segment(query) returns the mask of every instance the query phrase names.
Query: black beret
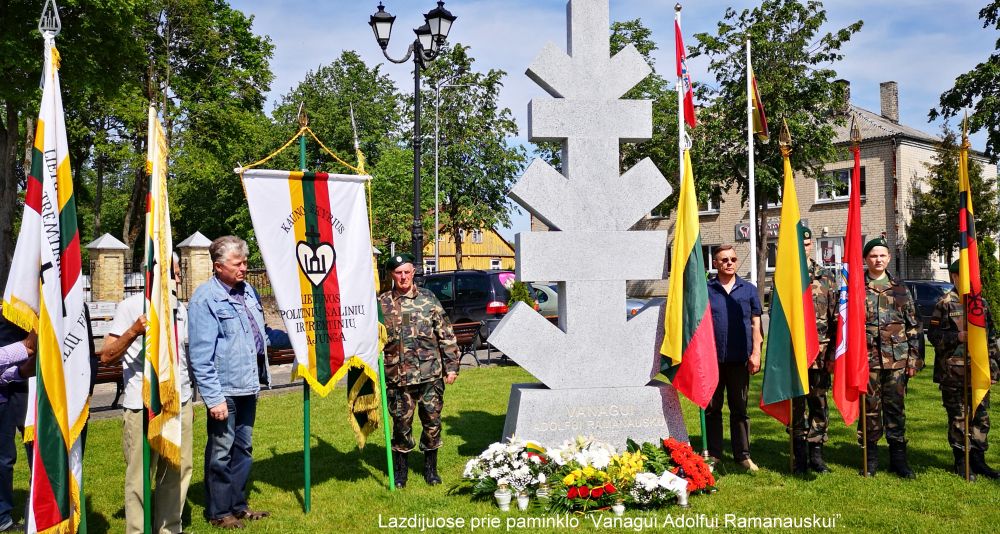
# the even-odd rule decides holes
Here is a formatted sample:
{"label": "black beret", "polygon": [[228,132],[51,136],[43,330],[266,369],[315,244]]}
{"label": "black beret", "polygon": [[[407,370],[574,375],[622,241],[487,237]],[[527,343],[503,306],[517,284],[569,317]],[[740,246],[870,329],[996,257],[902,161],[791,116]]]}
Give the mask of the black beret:
{"label": "black beret", "polygon": [[413,264],[415,261],[414,255],[407,253],[400,253],[388,258],[385,263],[385,267],[389,272],[393,271],[400,266],[407,263]]}
{"label": "black beret", "polygon": [[881,246],[886,248],[888,251],[889,247],[885,238],[880,236],[867,242],[863,248],[863,255],[867,256],[872,249],[877,246]]}
{"label": "black beret", "polygon": [[950,273],[953,273],[958,274],[959,272],[959,261],[955,259],[950,265],[948,269]]}

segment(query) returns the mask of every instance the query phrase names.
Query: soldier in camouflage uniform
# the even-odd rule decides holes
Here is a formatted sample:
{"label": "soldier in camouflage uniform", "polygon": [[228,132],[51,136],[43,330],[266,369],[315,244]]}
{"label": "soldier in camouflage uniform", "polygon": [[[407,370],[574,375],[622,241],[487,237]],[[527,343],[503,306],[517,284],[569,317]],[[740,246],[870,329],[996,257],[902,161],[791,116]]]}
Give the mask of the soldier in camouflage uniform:
{"label": "soldier in camouflage uniform", "polygon": [[388,334],[385,350],[385,369],[389,410],[393,420],[392,448],[394,460],[396,487],[405,487],[408,469],[408,455],[415,447],[412,431],[413,412],[418,412],[423,429],[419,445],[425,455],[424,478],[429,485],[441,484],[441,479],[437,471],[437,453],[441,443],[441,415],[445,385],[455,382],[459,371],[460,357],[457,341],[446,313],[441,304],[431,291],[418,287],[413,283],[414,259],[411,254],[401,254],[389,258],[386,265],[394,284],[393,289],[380,295],[379,300]]}
{"label": "soldier in camouflage uniform", "polygon": [[[814,363],[808,370],[809,388],[807,395],[793,399],[792,431],[795,456],[794,473],[805,473],[808,467],[819,473],[830,472],[822,457],[823,444],[827,441],[828,415],[827,391],[832,383],[827,363],[832,363],[835,344],[831,342],[831,336],[835,336],[839,299],[839,287],[834,271],[820,266],[815,260],[811,232],[808,228],[801,228],[800,233],[808,260],[819,346],[819,352]],[[808,448],[808,460],[805,454]]]}
{"label": "soldier in camouflage uniform", "polygon": [[[961,298],[953,288],[939,299],[929,322],[928,337],[935,348],[934,382],[939,383],[943,401],[948,417],[948,440],[954,454],[955,472],[961,476],[965,477],[965,400],[967,395],[971,400],[971,392],[966,384],[965,374],[967,369],[965,320]],[[987,438],[990,426],[989,411],[989,392],[984,398],[969,422],[969,431],[971,480],[978,474],[993,479],[1000,477],[999,473],[986,464],[985,453],[988,447]],[[993,328],[992,321],[988,320],[988,340],[991,380],[996,383],[999,373],[1000,354],[998,350],[996,332]],[[957,260],[949,267],[952,283],[957,284],[959,266]]]}
{"label": "soldier in camouflage uniform", "polygon": [[878,467],[877,444],[884,432],[890,449],[890,470],[902,478],[916,478],[908,464],[905,431],[905,397],[908,379],[924,366],[919,350],[921,328],[911,296],[905,287],[890,276],[887,270],[890,260],[888,244],[882,236],[868,242],[863,249],[866,265],[866,326],[869,355],[869,380],[868,393],[865,398],[866,417],[859,419],[859,443],[864,435],[862,425],[867,426],[867,476],[874,476]]}

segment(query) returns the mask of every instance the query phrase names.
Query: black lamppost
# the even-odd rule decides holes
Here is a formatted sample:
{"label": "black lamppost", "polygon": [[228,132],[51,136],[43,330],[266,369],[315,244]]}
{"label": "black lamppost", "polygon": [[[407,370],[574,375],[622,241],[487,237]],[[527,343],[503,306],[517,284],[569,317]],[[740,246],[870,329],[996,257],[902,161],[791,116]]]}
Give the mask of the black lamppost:
{"label": "black lamppost", "polygon": [[417,39],[409,46],[406,56],[399,60],[391,58],[386,51],[390,38],[392,27],[395,17],[388,13],[381,2],[376,13],[370,17],[370,25],[386,59],[394,63],[405,63],[412,55],[414,62],[414,131],[413,143],[414,161],[412,245],[412,252],[415,258],[415,267],[418,274],[423,274],[423,260],[422,255],[423,245],[422,212],[420,206],[420,166],[421,162],[420,95],[420,70],[430,61],[436,58],[446,39],[456,17],[444,8],[444,1],[438,0],[436,8],[425,14],[425,24],[414,30]]}

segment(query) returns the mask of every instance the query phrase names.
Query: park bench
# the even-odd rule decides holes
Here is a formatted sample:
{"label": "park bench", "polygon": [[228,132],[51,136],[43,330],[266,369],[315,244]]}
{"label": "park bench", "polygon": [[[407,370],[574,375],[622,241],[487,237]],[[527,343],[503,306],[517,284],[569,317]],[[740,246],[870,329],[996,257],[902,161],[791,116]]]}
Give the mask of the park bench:
{"label": "park bench", "polygon": [[[99,359],[105,335],[109,332],[117,304],[110,302],[88,302],[91,324],[91,334],[95,344],[96,355]],[[115,408],[119,407],[119,401],[124,391],[123,372],[122,362],[118,361],[114,363],[98,363],[95,384],[112,383],[116,385],[116,394],[111,406]]]}
{"label": "park bench", "polygon": [[478,322],[469,322],[465,323],[455,323],[451,326],[456,337],[460,353],[460,360],[467,355],[472,355],[477,367],[481,365],[477,352],[483,345],[481,331],[484,323]]}

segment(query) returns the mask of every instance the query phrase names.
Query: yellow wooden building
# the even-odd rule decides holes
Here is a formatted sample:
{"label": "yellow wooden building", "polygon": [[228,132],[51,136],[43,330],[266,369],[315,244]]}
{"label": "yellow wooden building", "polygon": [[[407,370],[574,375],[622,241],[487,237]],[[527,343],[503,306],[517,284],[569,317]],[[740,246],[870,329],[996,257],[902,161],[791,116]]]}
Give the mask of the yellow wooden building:
{"label": "yellow wooden building", "polygon": [[[462,269],[502,269],[513,270],[515,266],[515,254],[514,247],[495,231],[491,228],[464,233],[462,241]],[[435,255],[433,234],[428,235],[428,239],[423,252],[425,272],[447,271],[456,269],[455,244],[453,237],[443,231],[440,235],[438,255],[440,259],[440,265],[435,265]]]}

